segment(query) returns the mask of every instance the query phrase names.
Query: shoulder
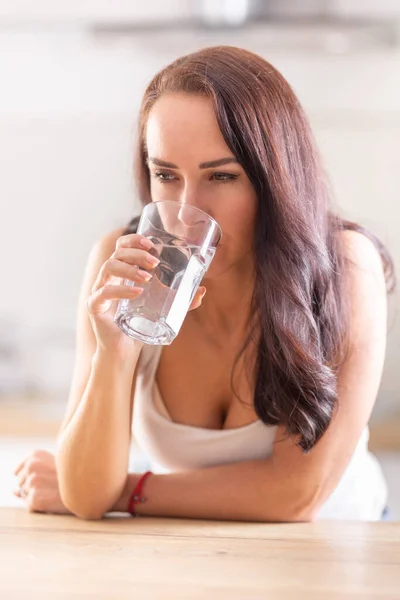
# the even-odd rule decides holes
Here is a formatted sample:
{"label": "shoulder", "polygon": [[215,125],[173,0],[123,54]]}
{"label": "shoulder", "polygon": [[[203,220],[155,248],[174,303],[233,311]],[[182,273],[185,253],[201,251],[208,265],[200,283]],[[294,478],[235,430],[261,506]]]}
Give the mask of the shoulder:
{"label": "shoulder", "polygon": [[366,274],[373,275],[384,283],[384,273],[382,260],[376,245],[365,235],[356,231],[347,230],[340,232],[343,253],[350,269],[354,268]]}
{"label": "shoulder", "polygon": [[386,329],[386,313],[387,295],[385,278],[382,260],[378,250],[373,242],[367,237],[361,233],[352,231],[345,231],[341,232],[342,251],[345,259],[346,277],[348,285],[350,328],[350,342],[374,338],[377,334],[382,336]]}

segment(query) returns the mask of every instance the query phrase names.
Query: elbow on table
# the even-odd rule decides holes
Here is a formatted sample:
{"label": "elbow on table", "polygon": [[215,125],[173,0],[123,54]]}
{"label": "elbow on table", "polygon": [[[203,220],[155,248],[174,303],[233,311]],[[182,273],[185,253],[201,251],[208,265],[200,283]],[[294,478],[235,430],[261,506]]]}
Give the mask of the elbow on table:
{"label": "elbow on table", "polygon": [[62,503],[72,514],[84,520],[100,520],[104,515],[112,504],[104,495],[100,493],[102,487],[98,485],[96,494],[86,486],[78,485],[77,483],[73,484],[69,481],[64,481],[59,472],[58,475],[59,491]]}
{"label": "elbow on table", "polygon": [[293,511],[289,513],[286,522],[297,523],[309,523],[314,522],[317,518],[318,511],[314,508],[310,506],[311,507],[305,507],[301,510]]}
{"label": "elbow on table", "polygon": [[262,522],[269,523],[273,522],[280,523],[309,523],[314,522],[317,518],[317,511],[310,508],[305,508],[301,510],[282,509],[278,512],[273,515],[269,512],[268,516],[264,514],[260,520]]}
{"label": "elbow on table", "polygon": [[73,515],[83,520],[92,521],[97,520],[101,520],[107,511],[106,506],[104,502],[94,501],[89,498],[84,498],[71,496],[66,493],[61,493],[61,498],[64,505]]}
{"label": "elbow on table", "polygon": [[92,481],[88,481],[88,478],[76,477],[72,477],[70,473],[66,473],[57,465],[59,490],[62,503],[72,514],[83,520],[100,520],[115,504],[120,495],[124,482],[119,483],[117,480],[111,481],[104,477],[94,477]]}
{"label": "elbow on table", "polygon": [[62,502],[67,509],[74,515],[83,520],[101,520],[114,504],[114,498],[118,496],[118,492],[112,492],[110,489],[107,494],[101,492],[103,486],[95,486],[95,489],[89,490],[88,486],[76,488],[64,483],[60,480],[59,489]]}
{"label": "elbow on table", "polygon": [[106,512],[102,510],[98,510],[91,508],[86,509],[86,508],[79,507],[77,510],[73,511],[71,510],[75,516],[82,520],[89,521],[97,521],[101,520],[104,516]]}
{"label": "elbow on table", "polygon": [[315,498],[302,497],[293,495],[293,498],[288,498],[286,502],[280,502],[275,513],[271,519],[271,513],[265,517],[266,522],[298,523],[307,523],[316,521],[321,507],[320,502]]}
{"label": "elbow on table", "polygon": [[282,517],[280,521],[299,523],[306,523],[315,522],[318,518],[321,509],[327,497],[325,482],[322,480],[310,480],[306,482],[303,480],[298,482],[298,484],[286,489],[283,495],[284,500],[278,503],[280,513]]}

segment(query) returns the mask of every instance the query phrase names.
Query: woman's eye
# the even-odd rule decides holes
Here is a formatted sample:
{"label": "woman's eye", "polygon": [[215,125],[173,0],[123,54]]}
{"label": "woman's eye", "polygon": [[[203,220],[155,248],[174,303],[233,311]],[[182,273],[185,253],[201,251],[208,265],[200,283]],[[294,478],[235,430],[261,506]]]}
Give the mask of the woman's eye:
{"label": "woman's eye", "polygon": [[238,177],[238,175],[230,173],[224,173],[218,172],[212,174],[210,179],[219,182],[226,182],[236,180]]}
{"label": "woman's eye", "polygon": [[162,182],[169,182],[174,180],[175,178],[175,176],[173,174],[165,172],[157,171],[153,174],[153,176],[156,180],[157,179]]}

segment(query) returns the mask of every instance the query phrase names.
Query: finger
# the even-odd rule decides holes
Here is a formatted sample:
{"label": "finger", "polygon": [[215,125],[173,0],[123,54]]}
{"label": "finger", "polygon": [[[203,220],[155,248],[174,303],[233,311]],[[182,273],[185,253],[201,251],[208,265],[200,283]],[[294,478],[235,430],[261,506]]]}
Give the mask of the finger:
{"label": "finger", "polygon": [[117,239],[116,248],[143,248],[148,250],[154,247],[153,242],[147,237],[137,233],[132,233],[134,234],[129,234],[121,236]]}
{"label": "finger", "polygon": [[[110,258],[103,266],[100,271],[92,290],[93,293],[108,283],[111,277],[115,277],[122,280],[126,279],[136,283],[144,283],[150,281],[152,274],[140,268],[138,264],[131,265],[116,258]],[[150,268],[150,263],[146,263],[148,268]]]}
{"label": "finger", "polygon": [[[147,268],[157,261],[151,259],[159,259],[160,253],[160,249],[155,248],[154,248],[147,251],[142,249],[122,248],[116,249],[116,251],[111,255],[110,259],[117,259],[123,262],[127,263],[131,265],[138,265],[140,261],[143,261],[143,265]],[[150,261],[147,265],[146,261]]]}
{"label": "finger", "polygon": [[13,493],[15,496],[24,501],[25,501],[26,498],[28,493],[28,489],[25,488],[20,486],[21,487],[15,488],[14,487]]}
{"label": "finger", "polygon": [[54,455],[46,450],[38,449],[29,455],[21,462],[19,464],[14,471],[14,475],[17,476],[21,470],[26,464],[29,460],[36,459],[40,459],[41,461],[45,461],[54,464]]}
{"label": "finger", "polygon": [[87,299],[86,304],[88,311],[94,315],[105,313],[110,307],[111,300],[122,299],[135,299],[143,292],[143,288],[135,286],[117,285],[110,285],[105,286],[93,294]]}
{"label": "finger", "polygon": [[19,473],[17,477],[18,482],[20,486],[24,485],[27,478],[32,474],[37,474],[45,470],[49,469],[49,464],[44,463],[44,461],[36,456],[32,454],[26,462],[24,466]]}
{"label": "finger", "polygon": [[143,288],[136,286],[131,286],[122,284],[116,285],[110,285],[105,286],[96,292],[93,296],[94,298],[98,298],[101,300],[105,300],[120,299],[129,298],[133,296],[135,297],[139,295],[143,292]]}
{"label": "finger", "polygon": [[28,475],[26,467],[24,467],[20,472],[18,476],[17,475],[18,486],[23,488],[24,486]]}
{"label": "finger", "polygon": [[189,308],[189,311],[194,310],[200,307],[202,303],[204,297],[206,293],[206,289],[204,286],[200,286],[195,295],[191,304]]}
{"label": "finger", "polygon": [[25,464],[30,457],[31,456],[27,456],[23,461],[21,461],[15,469],[14,471],[14,475],[17,476],[21,470],[25,465]]}
{"label": "finger", "polygon": [[124,255],[129,254],[129,264],[119,259],[123,256],[118,255],[118,258],[114,255],[107,260],[103,265],[100,270],[92,289],[93,293],[102,287],[104,287],[111,277],[116,277],[122,279],[126,279],[143,283],[149,281],[152,275],[145,271],[153,269],[160,263],[158,258],[143,250],[126,250]]}
{"label": "finger", "polygon": [[42,464],[46,464],[54,466],[55,464],[55,457],[52,453],[45,450],[42,450],[38,449],[40,450],[35,450],[32,455],[32,459],[38,461]]}
{"label": "finger", "polygon": [[43,478],[37,473],[32,473],[28,475],[24,484],[22,487],[27,492],[33,488],[37,488],[39,483],[40,482],[41,482]]}
{"label": "finger", "polygon": [[46,472],[40,473],[33,473],[27,477],[27,479],[24,485],[24,488],[26,491],[32,488],[37,489],[44,489],[49,490],[54,489],[58,489],[58,481],[56,473]]}

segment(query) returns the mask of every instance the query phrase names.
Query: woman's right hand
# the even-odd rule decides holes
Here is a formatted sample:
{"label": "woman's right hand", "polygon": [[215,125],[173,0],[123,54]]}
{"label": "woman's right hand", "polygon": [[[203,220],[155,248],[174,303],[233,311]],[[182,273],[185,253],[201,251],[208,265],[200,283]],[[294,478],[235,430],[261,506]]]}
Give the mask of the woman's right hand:
{"label": "woman's right hand", "polygon": [[[136,299],[143,291],[142,285],[151,279],[151,271],[159,262],[157,258],[151,255],[149,251],[153,246],[152,242],[147,238],[138,234],[128,234],[118,238],[114,252],[103,264],[94,283],[91,294],[86,301],[86,305],[99,349],[123,352],[129,348],[134,346],[136,342],[121,331],[114,321],[115,312],[120,299]],[[135,282],[135,286],[124,285],[125,279]]]}
{"label": "woman's right hand", "polygon": [[[136,299],[143,291],[142,285],[150,280],[152,276],[151,272],[159,263],[159,259],[151,254],[151,249],[155,246],[149,239],[139,234],[127,234],[118,238],[114,252],[104,263],[101,267],[89,297],[86,301],[86,305],[96,339],[98,348],[105,351],[116,351],[124,353],[139,343],[123,333],[115,323],[114,318],[119,299]],[[205,293],[205,287],[200,287],[197,292],[190,307],[191,310],[200,306]],[[135,282],[135,286],[124,285],[124,279]]]}

